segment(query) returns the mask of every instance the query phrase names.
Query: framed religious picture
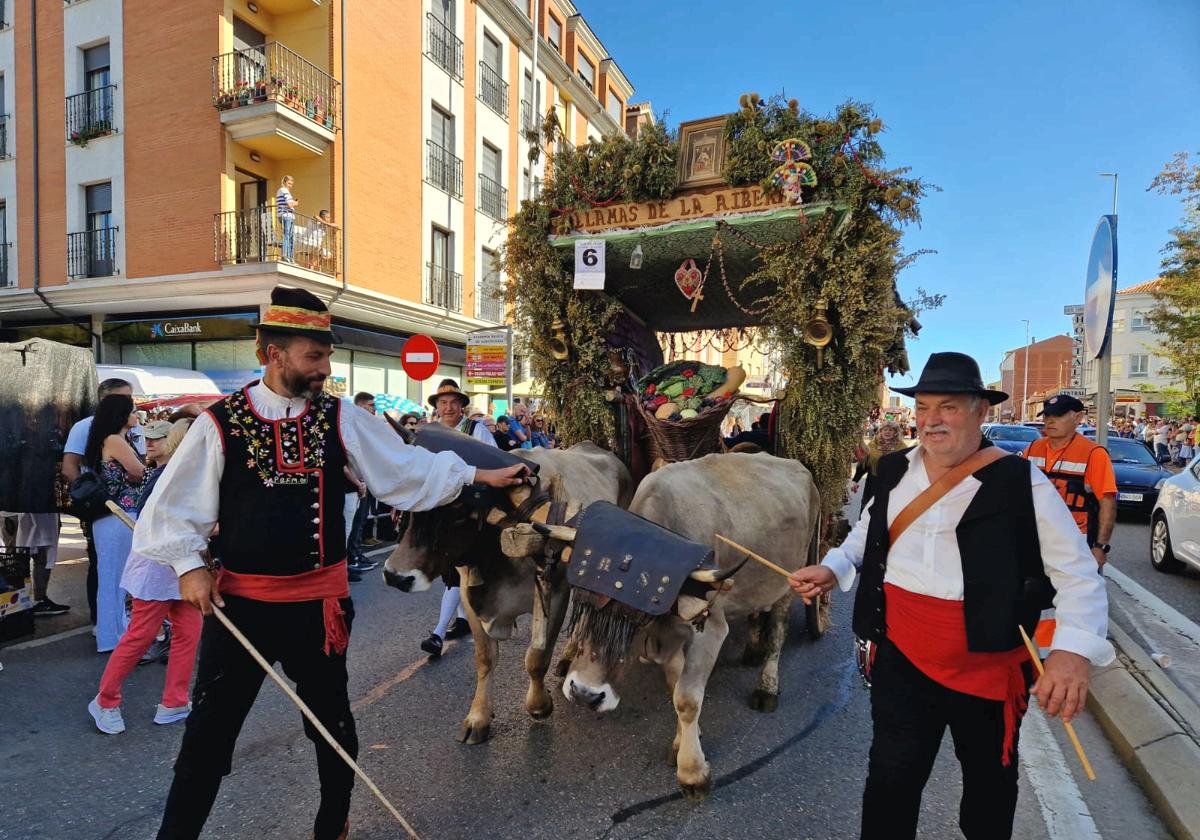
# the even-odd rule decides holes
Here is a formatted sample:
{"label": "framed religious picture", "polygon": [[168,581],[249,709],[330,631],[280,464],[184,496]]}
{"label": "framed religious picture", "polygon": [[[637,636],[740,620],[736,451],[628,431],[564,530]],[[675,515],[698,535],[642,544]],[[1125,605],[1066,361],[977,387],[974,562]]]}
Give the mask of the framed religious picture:
{"label": "framed religious picture", "polygon": [[725,155],[725,143],[724,132],[727,116],[719,116],[680,124],[679,132],[680,143],[679,178],[679,187],[695,187],[723,183],[722,175]]}

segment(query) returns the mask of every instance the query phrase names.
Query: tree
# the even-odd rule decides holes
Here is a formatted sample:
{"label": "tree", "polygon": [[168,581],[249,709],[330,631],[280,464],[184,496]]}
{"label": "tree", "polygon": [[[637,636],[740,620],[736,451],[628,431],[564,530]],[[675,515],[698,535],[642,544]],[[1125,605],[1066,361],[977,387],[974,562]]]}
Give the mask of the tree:
{"label": "tree", "polygon": [[1174,157],[1155,178],[1148,189],[1164,195],[1180,196],[1185,211],[1179,225],[1170,230],[1171,240],[1162,248],[1161,281],[1153,292],[1157,305],[1147,314],[1157,332],[1165,337],[1160,351],[1168,361],[1168,371],[1179,383],[1194,413],[1200,414],[1200,164],[1193,163],[1185,151]]}

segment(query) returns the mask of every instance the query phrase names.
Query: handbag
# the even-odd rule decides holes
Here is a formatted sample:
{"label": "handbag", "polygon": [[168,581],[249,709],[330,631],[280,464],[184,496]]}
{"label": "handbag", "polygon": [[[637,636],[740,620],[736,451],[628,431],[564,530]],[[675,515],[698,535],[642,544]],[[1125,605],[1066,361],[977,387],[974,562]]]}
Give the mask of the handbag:
{"label": "handbag", "polygon": [[82,521],[89,523],[109,513],[105,505],[110,497],[98,473],[88,471],[80,474],[71,484],[69,489],[70,503],[70,512]]}

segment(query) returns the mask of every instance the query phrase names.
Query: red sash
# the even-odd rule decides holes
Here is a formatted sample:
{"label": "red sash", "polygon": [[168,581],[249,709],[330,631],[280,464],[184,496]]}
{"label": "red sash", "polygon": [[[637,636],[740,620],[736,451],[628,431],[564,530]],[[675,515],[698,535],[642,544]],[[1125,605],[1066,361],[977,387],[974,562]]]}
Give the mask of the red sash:
{"label": "red sash", "polygon": [[291,603],[316,600],[322,600],[325,633],[324,652],[328,655],[331,649],[338,654],[344,653],[348,645],[349,633],[339,599],[350,597],[346,564],[344,560],[339,563],[291,576],[278,576],[235,573],[223,568],[218,574],[218,589],[222,593],[273,603]]}
{"label": "red sash", "polygon": [[906,657],[927,677],[954,691],[986,699],[1004,702],[1005,731],[1001,759],[1003,766],[1009,766],[1016,729],[1027,707],[1028,693],[1021,664],[1029,658],[1024,645],[1005,652],[972,652],[968,650],[962,601],[946,600],[919,594],[885,583],[887,636]]}

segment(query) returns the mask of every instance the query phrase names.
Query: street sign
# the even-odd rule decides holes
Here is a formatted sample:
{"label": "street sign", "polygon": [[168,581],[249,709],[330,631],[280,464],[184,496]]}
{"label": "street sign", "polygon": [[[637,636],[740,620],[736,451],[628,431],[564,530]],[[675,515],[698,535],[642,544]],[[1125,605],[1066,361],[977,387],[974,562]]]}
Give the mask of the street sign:
{"label": "street sign", "polygon": [[1085,396],[1085,389],[1076,387],[1074,388],[1063,388],[1058,391],[1059,395],[1076,397],[1077,398],[1081,398]]}
{"label": "street sign", "polygon": [[1089,358],[1099,358],[1104,350],[1111,332],[1115,302],[1117,270],[1116,216],[1106,215],[1101,217],[1095,232],[1090,253],[1085,288],[1084,320],[1085,348]]}
{"label": "street sign", "polygon": [[429,379],[436,372],[440,359],[440,351],[432,338],[426,335],[414,335],[406,341],[401,350],[401,358],[402,368],[409,377],[418,381]]}
{"label": "street sign", "polygon": [[605,240],[583,240],[575,241],[575,271],[573,288],[585,290],[603,290],[605,283]]}
{"label": "street sign", "polygon": [[508,369],[508,329],[491,329],[471,332],[467,335],[465,379],[468,385],[489,388],[506,385]]}

